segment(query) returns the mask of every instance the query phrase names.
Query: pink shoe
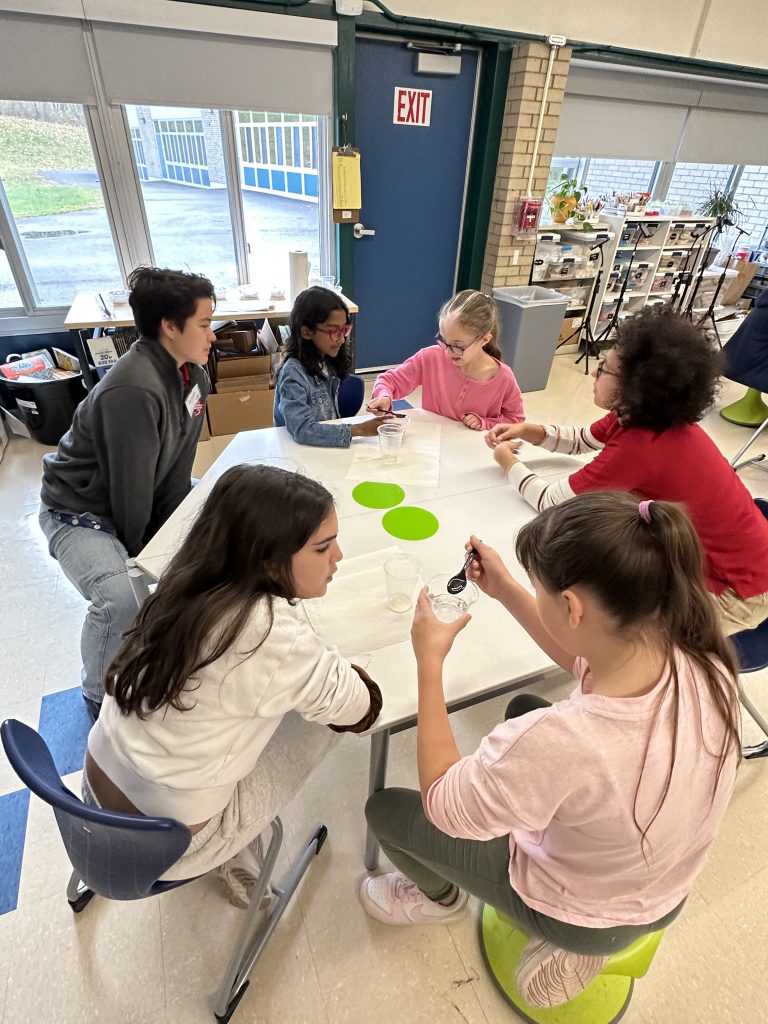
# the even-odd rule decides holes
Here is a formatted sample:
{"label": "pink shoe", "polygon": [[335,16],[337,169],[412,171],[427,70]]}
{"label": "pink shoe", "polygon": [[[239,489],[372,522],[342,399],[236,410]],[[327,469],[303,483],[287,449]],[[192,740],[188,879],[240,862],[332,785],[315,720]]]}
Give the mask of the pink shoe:
{"label": "pink shoe", "polygon": [[397,926],[430,925],[441,925],[452,924],[465,914],[469,894],[459,891],[456,901],[448,907],[430,899],[408,878],[400,872],[392,872],[375,877],[369,876],[363,880],[360,891],[360,900],[363,907],[370,916],[385,924]]}
{"label": "pink shoe", "polygon": [[515,972],[515,980],[518,991],[527,1005],[543,1008],[561,1005],[578,996],[602,970],[609,958],[605,956],[588,955],[569,952],[539,937],[532,937],[523,951]]}

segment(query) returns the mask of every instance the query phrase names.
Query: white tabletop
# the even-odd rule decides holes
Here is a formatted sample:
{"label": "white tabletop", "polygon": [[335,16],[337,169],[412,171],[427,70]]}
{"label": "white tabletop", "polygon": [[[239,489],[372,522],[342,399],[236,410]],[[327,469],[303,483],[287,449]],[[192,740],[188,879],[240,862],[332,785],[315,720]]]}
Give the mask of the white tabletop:
{"label": "white tabletop", "polygon": [[[109,295],[106,291],[101,293],[112,315],[107,318],[99,303],[96,293],[81,292],[76,295],[65,319],[64,327],[71,330],[95,328],[103,328],[135,325],[131,308],[127,303],[113,304],[110,300]],[[255,319],[289,316],[293,304],[287,299],[276,300],[265,305],[263,299],[250,300],[242,299],[238,297],[217,300],[215,312],[215,321]],[[341,296],[351,313],[356,313],[359,309],[354,302],[345,296]],[[235,297],[238,290],[229,289]]]}
{"label": "white tabletop", "polygon": [[[323,482],[335,495],[340,523],[339,541],[346,558],[397,545],[421,561],[425,579],[438,572],[456,572],[461,566],[466,542],[472,532],[498,549],[515,576],[525,583],[525,576],[514,559],[514,539],[519,528],[533,517],[533,511],[506,482],[484,441],[484,434],[416,408],[408,413],[413,423],[430,422],[441,424],[440,480],[437,488],[406,486],[404,504],[417,505],[435,513],[441,526],[432,538],[415,542],[396,540],[382,528],[383,510],[371,510],[358,505],[351,496],[356,481],[345,478],[352,459],[351,449],[315,448],[292,443],[284,427],[239,433],[185,500],[136,559],[141,568],[157,578],[194,521],[197,511],[218,478],[227,468],[245,461],[268,462],[302,470]],[[472,621],[457,639],[446,666],[445,689],[448,704],[477,698],[503,685],[556,670],[551,661],[498,603],[481,594],[472,611]],[[369,672],[382,688],[385,706],[374,730],[388,728],[412,719],[416,710],[415,661],[408,641],[373,649],[354,651],[354,607],[340,611],[337,636],[328,631],[324,638],[339,645],[348,654],[364,655]],[[583,461],[533,450],[539,474],[559,477],[581,465]],[[332,583],[326,600],[332,600]]]}

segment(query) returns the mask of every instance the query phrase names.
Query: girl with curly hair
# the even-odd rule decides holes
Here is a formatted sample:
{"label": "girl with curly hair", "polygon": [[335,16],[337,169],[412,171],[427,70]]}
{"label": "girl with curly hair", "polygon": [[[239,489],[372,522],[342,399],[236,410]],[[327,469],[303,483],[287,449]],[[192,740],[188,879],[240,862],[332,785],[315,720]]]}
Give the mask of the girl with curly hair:
{"label": "girl with curly hair", "polygon": [[[494,426],[485,437],[497,461],[521,496],[538,511],[585,492],[621,489],[647,498],[682,502],[691,517],[705,553],[705,581],[717,604],[723,627],[728,634],[757,626],[768,614],[768,524],[730,464],[698,423],[713,403],[718,391],[723,357],[704,330],[667,309],[648,309],[624,322],[612,347],[604,352],[594,372],[594,401],[608,414],[589,427],[537,425],[529,422]],[[547,485],[518,456],[520,440],[554,451],[571,454],[597,452],[596,459],[566,478]]]}

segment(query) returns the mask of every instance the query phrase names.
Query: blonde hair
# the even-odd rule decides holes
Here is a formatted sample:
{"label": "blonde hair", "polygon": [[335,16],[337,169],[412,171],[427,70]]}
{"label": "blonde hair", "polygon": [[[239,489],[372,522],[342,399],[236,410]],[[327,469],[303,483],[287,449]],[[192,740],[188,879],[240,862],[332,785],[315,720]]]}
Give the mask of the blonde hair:
{"label": "blonde hair", "polygon": [[491,333],[491,340],[483,346],[483,350],[494,358],[499,359],[501,355],[498,345],[499,327],[499,317],[496,303],[490,295],[471,289],[467,289],[458,293],[443,304],[438,315],[439,321],[445,318],[454,318],[462,325],[475,332],[476,338]]}

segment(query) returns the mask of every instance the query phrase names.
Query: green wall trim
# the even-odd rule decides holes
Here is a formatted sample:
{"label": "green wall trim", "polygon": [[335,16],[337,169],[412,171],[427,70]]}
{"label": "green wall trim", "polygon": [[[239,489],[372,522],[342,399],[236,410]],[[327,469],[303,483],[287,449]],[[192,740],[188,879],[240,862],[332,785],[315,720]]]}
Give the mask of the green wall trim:
{"label": "green wall trim", "polygon": [[[356,19],[348,17],[339,17],[338,22],[338,45],[335,57],[335,78],[336,118],[334,128],[334,143],[339,146],[343,141],[342,130],[342,115],[346,114],[346,141],[353,146],[356,138],[355,97],[356,32]],[[336,233],[337,275],[341,283],[344,294],[354,298],[354,245],[353,226],[349,224],[336,224]]]}
{"label": "green wall trim", "polygon": [[483,47],[482,60],[467,190],[457,274],[457,290],[468,288],[480,289],[502,132],[506,98],[512,54],[512,46],[504,43]]}

